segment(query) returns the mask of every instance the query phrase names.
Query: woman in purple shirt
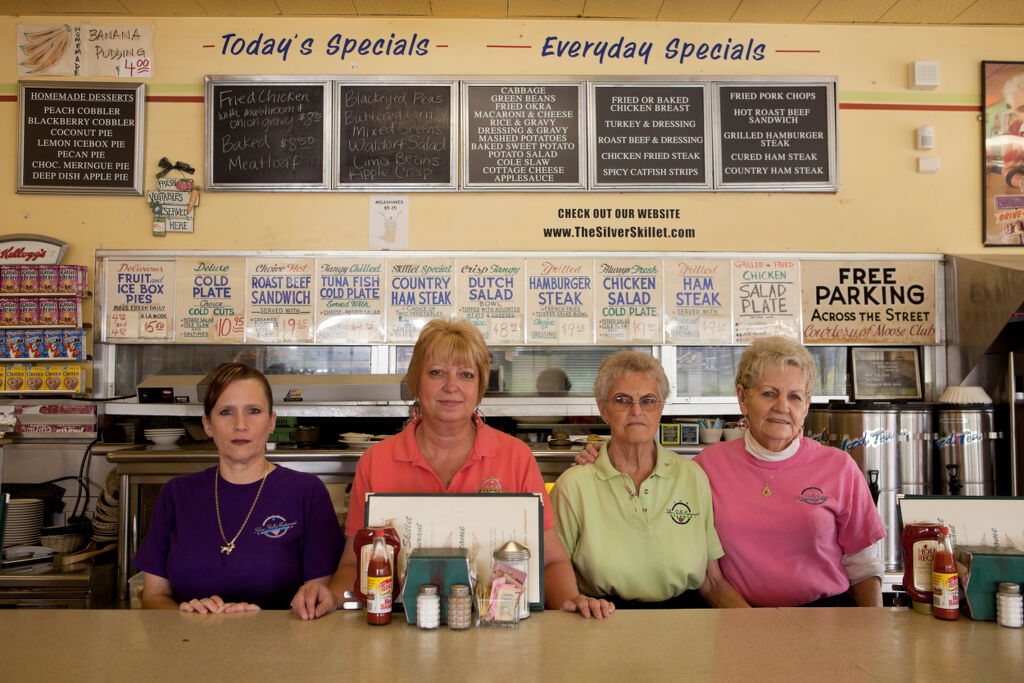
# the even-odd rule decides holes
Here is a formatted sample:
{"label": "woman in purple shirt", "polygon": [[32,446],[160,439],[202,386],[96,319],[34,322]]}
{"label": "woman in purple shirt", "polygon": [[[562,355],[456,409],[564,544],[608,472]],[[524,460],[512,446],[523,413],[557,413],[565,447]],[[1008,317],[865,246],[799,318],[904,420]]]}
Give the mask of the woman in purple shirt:
{"label": "woman in purple shirt", "polygon": [[171,480],[160,490],[150,527],[132,564],[144,573],[142,603],[145,608],[179,609],[186,612],[219,613],[256,610],[261,608],[288,609],[293,595],[304,583],[329,580],[340,558],[343,539],[328,492],[319,478],[271,464],[265,456],[265,443],[276,422],[270,385],[260,371],[241,363],[225,363],[212,372],[204,402],[203,427],[218,447],[219,465]]}

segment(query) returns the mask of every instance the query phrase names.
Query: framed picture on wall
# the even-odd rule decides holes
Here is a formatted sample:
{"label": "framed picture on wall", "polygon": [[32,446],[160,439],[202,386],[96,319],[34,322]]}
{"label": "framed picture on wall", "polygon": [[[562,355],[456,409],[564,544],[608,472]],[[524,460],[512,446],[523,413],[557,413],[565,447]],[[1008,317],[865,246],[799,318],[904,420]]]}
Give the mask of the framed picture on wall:
{"label": "framed picture on wall", "polygon": [[983,190],[984,194],[983,223],[983,245],[988,246],[1024,246],[1024,62],[1006,62],[982,61],[983,102]]}
{"label": "framed picture on wall", "polygon": [[853,399],[858,400],[879,400],[922,399],[922,394],[918,352],[917,348],[854,347],[852,353]]}

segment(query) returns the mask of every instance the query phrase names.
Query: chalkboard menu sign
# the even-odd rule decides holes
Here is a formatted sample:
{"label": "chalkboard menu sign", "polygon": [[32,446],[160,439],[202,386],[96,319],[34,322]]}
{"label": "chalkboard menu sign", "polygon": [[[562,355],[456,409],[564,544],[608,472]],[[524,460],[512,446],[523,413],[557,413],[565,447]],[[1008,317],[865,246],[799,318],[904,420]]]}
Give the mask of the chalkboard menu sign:
{"label": "chalkboard menu sign", "polygon": [[584,106],[582,83],[536,83],[464,84],[462,101],[463,187],[495,190],[583,188],[584,156],[583,145]]}
{"label": "chalkboard menu sign", "polygon": [[595,83],[592,89],[591,112],[594,122],[591,129],[590,146],[591,153],[590,184],[591,188],[706,189],[710,188],[710,167],[704,85],[624,84]]}
{"label": "chalkboard menu sign", "polygon": [[206,137],[207,189],[214,190],[328,190],[330,102],[329,80],[312,79],[283,79],[271,77],[208,76],[206,80]]}
{"label": "chalkboard menu sign", "polygon": [[765,82],[716,85],[719,123],[718,137],[715,142],[716,154],[716,181],[718,189],[752,190],[837,191],[835,116],[835,80],[812,82]]}
{"label": "chalkboard menu sign", "polygon": [[336,143],[334,189],[391,189],[412,190],[455,189],[457,162],[455,137],[456,87],[455,82],[441,83],[375,83],[338,83],[336,98]]}
{"label": "chalkboard menu sign", "polygon": [[145,84],[127,83],[19,82],[20,123],[18,193],[37,193],[142,195],[142,171],[141,164],[143,145]]}

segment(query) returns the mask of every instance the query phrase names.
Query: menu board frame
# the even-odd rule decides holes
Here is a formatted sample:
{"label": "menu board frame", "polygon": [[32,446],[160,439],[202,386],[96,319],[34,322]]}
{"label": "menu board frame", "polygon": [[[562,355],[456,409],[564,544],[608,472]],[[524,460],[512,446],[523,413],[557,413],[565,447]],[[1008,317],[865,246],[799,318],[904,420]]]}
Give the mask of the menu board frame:
{"label": "menu board frame", "polygon": [[[459,169],[459,92],[458,81],[443,79],[417,79],[405,77],[374,77],[359,79],[338,79],[331,82],[335,105],[331,122],[333,138],[329,152],[331,156],[331,189],[340,192],[382,192],[453,191],[458,189]],[[340,178],[341,164],[340,146],[345,142],[342,133],[342,117],[343,111],[342,92],[345,87],[365,87],[369,86],[392,87],[439,87],[448,88],[448,154],[449,172],[448,179],[443,182],[411,182],[407,183],[381,182],[342,183]]]}
{"label": "menu board frame", "polygon": [[[204,106],[206,189],[212,191],[327,191],[331,189],[329,175],[332,164],[332,79],[324,76],[285,76],[207,75],[205,79]],[[276,86],[319,86],[323,89],[322,122],[322,147],[320,180],[316,182],[230,182],[218,180],[214,142],[215,117],[218,110],[215,95],[219,87],[232,85],[248,87],[257,86],[271,87]]]}
{"label": "menu board frame", "polygon": [[[24,81],[18,81],[19,120],[17,193],[111,195],[141,196],[143,192],[143,168],[145,121],[145,83],[123,82]],[[131,136],[134,146],[131,165],[127,175],[131,175],[131,186],[110,187],[100,184],[85,186],[52,184],[48,185],[25,184],[25,177],[33,160],[28,159],[30,145],[26,139],[26,124],[32,108],[29,102],[31,93],[36,91],[61,89],[100,92],[109,90],[134,91],[134,130]],[[123,139],[129,136],[120,136],[112,139]],[[59,173],[59,169],[54,168],[51,172]],[[67,139],[72,136],[60,136]]]}
{"label": "menu board frame", "polygon": [[[854,400],[920,400],[922,396],[922,386],[919,355],[917,347],[902,347],[873,346],[869,347],[851,347],[851,374]],[[904,369],[911,372],[897,372],[891,384],[879,385],[869,373],[878,370],[883,364],[903,361]],[[893,373],[886,373],[891,377]]]}
{"label": "menu board frame", "polygon": [[[672,191],[695,191],[707,192],[713,190],[713,156],[710,142],[714,133],[712,115],[711,80],[682,77],[667,79],[659,76],[624,80],[588,80],[587,85],[588,102],[587,131],[588,155],[587,173],[589,189],[593,191],[608,191],[627,190],[637,192]],[[606,88],[632,89],[647,88],[701,89],[702,93],[703,125],[701,132],[704,141],[701,147],[704,157],[704,182],[652,182],[648,183],[621,181],[602,181],[598,175],[600,146],[598,142],[597,127],[598,123],[597,90]],[[664,128],[664,132],[676,132],[675,128]]]}
{"label": "menu board frame", "polygon": [[[461,166],[460,171],[461,189],[471,191],[552,191],[583,190],[587,189],[588,157],[587,124],[589,117],[587,105],[587,80],[578,80],[533,78],[535,79],[466,80],[460,81],[460,128]],[[529,183],[504,184],[475,181],[471,181],[470,152],[473,141],[470,137],[470,90],[474,88],[505,87],[528,87],[532,86],[557,87],[577,87],[577,138],[578,142],[577,157],[577,176],[575,182]]]}
{"label": "menu board frame", "polygon": [[[714,137],[713,141],[714,173],[714,191],[725,192],[837,192],[839,183],[838,175],[837,116],[838,111],[837,94],[837,77],[753,77],[752,78],[715,80],[712,84],[712,106]],[[824,87],[826,94],[826,121],[827,181],[788,182],[731,182],[724,179],[724,163],[721,96],[722,89],[735,87],[762,88],[791,88]],[[784,100],[782,104],[794,104]]]}

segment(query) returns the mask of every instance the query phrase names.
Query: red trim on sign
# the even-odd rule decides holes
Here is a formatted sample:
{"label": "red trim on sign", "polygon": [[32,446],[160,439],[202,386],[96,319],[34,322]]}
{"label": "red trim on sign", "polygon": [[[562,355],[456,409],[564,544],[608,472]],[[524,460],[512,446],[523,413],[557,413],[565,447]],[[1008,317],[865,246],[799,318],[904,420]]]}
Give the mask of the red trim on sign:
{"label": "red trim on sign", "polygon": [[776,53],[814,53],[816,54],[821,52],[821,50],[797,50],[775,50]]}
{"label": "red trim on sign", "polygon": [[450,47],[446,44],[438,44],[440,45],[436,45],[433,47],[440,48],[445,48]]}
{"label": "red trim on sign", "polygon": [[533,46],[527,45],[486,45],[487,48],[521,48],[528,49]]}
{"label": "red trim on sign", "polygon": [[891,104],[854,103],[840,103],[839,108],[844,109],[869,110],[891,110],[914,111],[960,111],[981,112],[982,108],[977,105],[941,105]]}
{"label": "red trim on sign", "polygon": [[204,96],[170,96],[150,95],[145,98],[149,102],[171,102],[194,103],[204,103]]}
{"label": "red trim on sign", "polygon": [[208,44],[200,46],[203,48],[212,48],[216,46],[213,44]]}
{"label": "red trim on sign", "polygon": [[17,102],[17,95],[0,95],[0,102]]}

